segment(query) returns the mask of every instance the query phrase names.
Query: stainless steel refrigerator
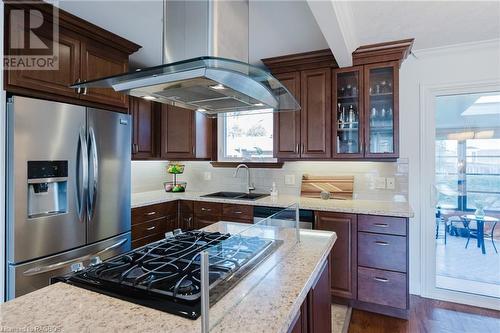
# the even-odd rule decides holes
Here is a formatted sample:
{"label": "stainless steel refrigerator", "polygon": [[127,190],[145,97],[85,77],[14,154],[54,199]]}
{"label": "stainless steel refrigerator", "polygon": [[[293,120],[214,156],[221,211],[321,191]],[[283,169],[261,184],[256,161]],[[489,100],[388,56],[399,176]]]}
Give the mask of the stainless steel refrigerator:
{"label": "stainless steel refrigerator", "polygon": [[79,106],[16,96],[8,99],[7,110],[7,237],[6,243],[7,263],[6,291],[7,299],[11,299],[48,285],[51,277],[58,276],[130,250],[131,211],[130,202],[130,160],[131,120],[129,115]]}

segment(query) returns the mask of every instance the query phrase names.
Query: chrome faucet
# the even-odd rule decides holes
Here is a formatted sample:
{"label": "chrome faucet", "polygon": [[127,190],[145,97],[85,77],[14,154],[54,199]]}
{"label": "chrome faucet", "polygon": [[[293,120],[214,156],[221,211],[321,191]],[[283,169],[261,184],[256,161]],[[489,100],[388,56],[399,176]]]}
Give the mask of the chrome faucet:
{"label": "chrome faucet", "polygon": [[247,188],[246,193],[248,194],[252,193],[250,192],[256,189],[255,188],[253,184],[251,183],[250,178],[250,171],[247,165],[245,164],[239,164],[236,168],[235,172],[233,176],[234,177],[236,177],[240,168],[246,168],[247,172]]}

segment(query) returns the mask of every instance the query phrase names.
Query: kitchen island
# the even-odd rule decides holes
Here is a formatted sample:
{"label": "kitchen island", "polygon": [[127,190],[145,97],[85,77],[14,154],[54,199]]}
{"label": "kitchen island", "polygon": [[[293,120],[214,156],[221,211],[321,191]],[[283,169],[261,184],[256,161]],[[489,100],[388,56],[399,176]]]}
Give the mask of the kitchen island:
{"label": "kitchen island", "polygon": [[[264,261],[253,270],[222,298],[210,308],[210,318],[211,332],[288,332],[291,326],[296,325],[304,303],[317,284],[329,285],[328,257],[336,239],[336,233],[325,231],[299,230],[300,242],[296,242],[293,228],[277,232],[284,243]],[[11,330],[25,329],[29,331],[38,328],[43,331],[64,332],[201,332],[201,319],[191,320],[62,283],[57,283],[0,305],[0,327]],[[249,226],[243,224],[227,222],[219,222],[204,228],[208,231],[237,232]],[[328,295],[328,291],[321,293]]]}

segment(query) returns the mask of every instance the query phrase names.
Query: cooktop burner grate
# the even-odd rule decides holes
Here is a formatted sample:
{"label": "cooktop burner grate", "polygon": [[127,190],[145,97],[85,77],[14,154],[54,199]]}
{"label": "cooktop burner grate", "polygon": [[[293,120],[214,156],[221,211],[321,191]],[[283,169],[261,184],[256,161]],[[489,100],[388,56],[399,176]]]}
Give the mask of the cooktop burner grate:
{"label": "cooktop burner grate", "polygon": [[[211,302],[216,302],[252,268],[261,261],[279,245],[279,241],[260,238],[201,231],[185,231],[134,250],[78,272],[62,278],[63,281],[106,294],[194,319],[200,315],[201,286],[200,277],[200,251],[209,251],[209,275]],[[240,278],[234,278],[236,274]]]}

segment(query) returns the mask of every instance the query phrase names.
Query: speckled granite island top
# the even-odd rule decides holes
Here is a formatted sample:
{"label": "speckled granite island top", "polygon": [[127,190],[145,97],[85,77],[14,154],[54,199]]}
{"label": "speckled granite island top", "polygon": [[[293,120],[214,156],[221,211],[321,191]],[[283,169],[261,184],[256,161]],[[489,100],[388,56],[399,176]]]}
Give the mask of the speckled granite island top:
{"label": "speckled granite island top", "polygon": [[414,214],[408,202],[377,201],[373,200],[324,200],[317,198],[308,198],[290,195],[280,195],[276,197],[268,196],[254,201],[248,200],[227,199],[204,197],[202,196],[213,192],[193,192],[189,191],[182,193],[168,193],[162,190],[157,191],[141,192],[132,194],[132,208],[153,204],[178,200],[188,200],[238,204],[245,205],[281,207],[286,207],[293,204],[298,203],[300,208],[321,211],[327,211],[343,213],[368,214],[375,215],[405,217],[413,217]]}
{"label": "speckled granite island top", "polygon": [[[336,239],[335,233],[323,231],[300,230],[300,243],[295,241],[295,231],[290,229],[282,229],[274,232],[276,237],[284,241],[282,245],[263,262],[252,271],[210,309],[211,332],[286,332],[291,324],[314,281],[320,272],[322,263],[326,260]],[[33,331],[37,328],[45,332],[201,332],[201,319],[194,321],[62,283],[58,283],[0,305],[0,328],[9,331]],[[249,226],[237,223],[220,222],[205,228],[206,230],[235,233]]]}

